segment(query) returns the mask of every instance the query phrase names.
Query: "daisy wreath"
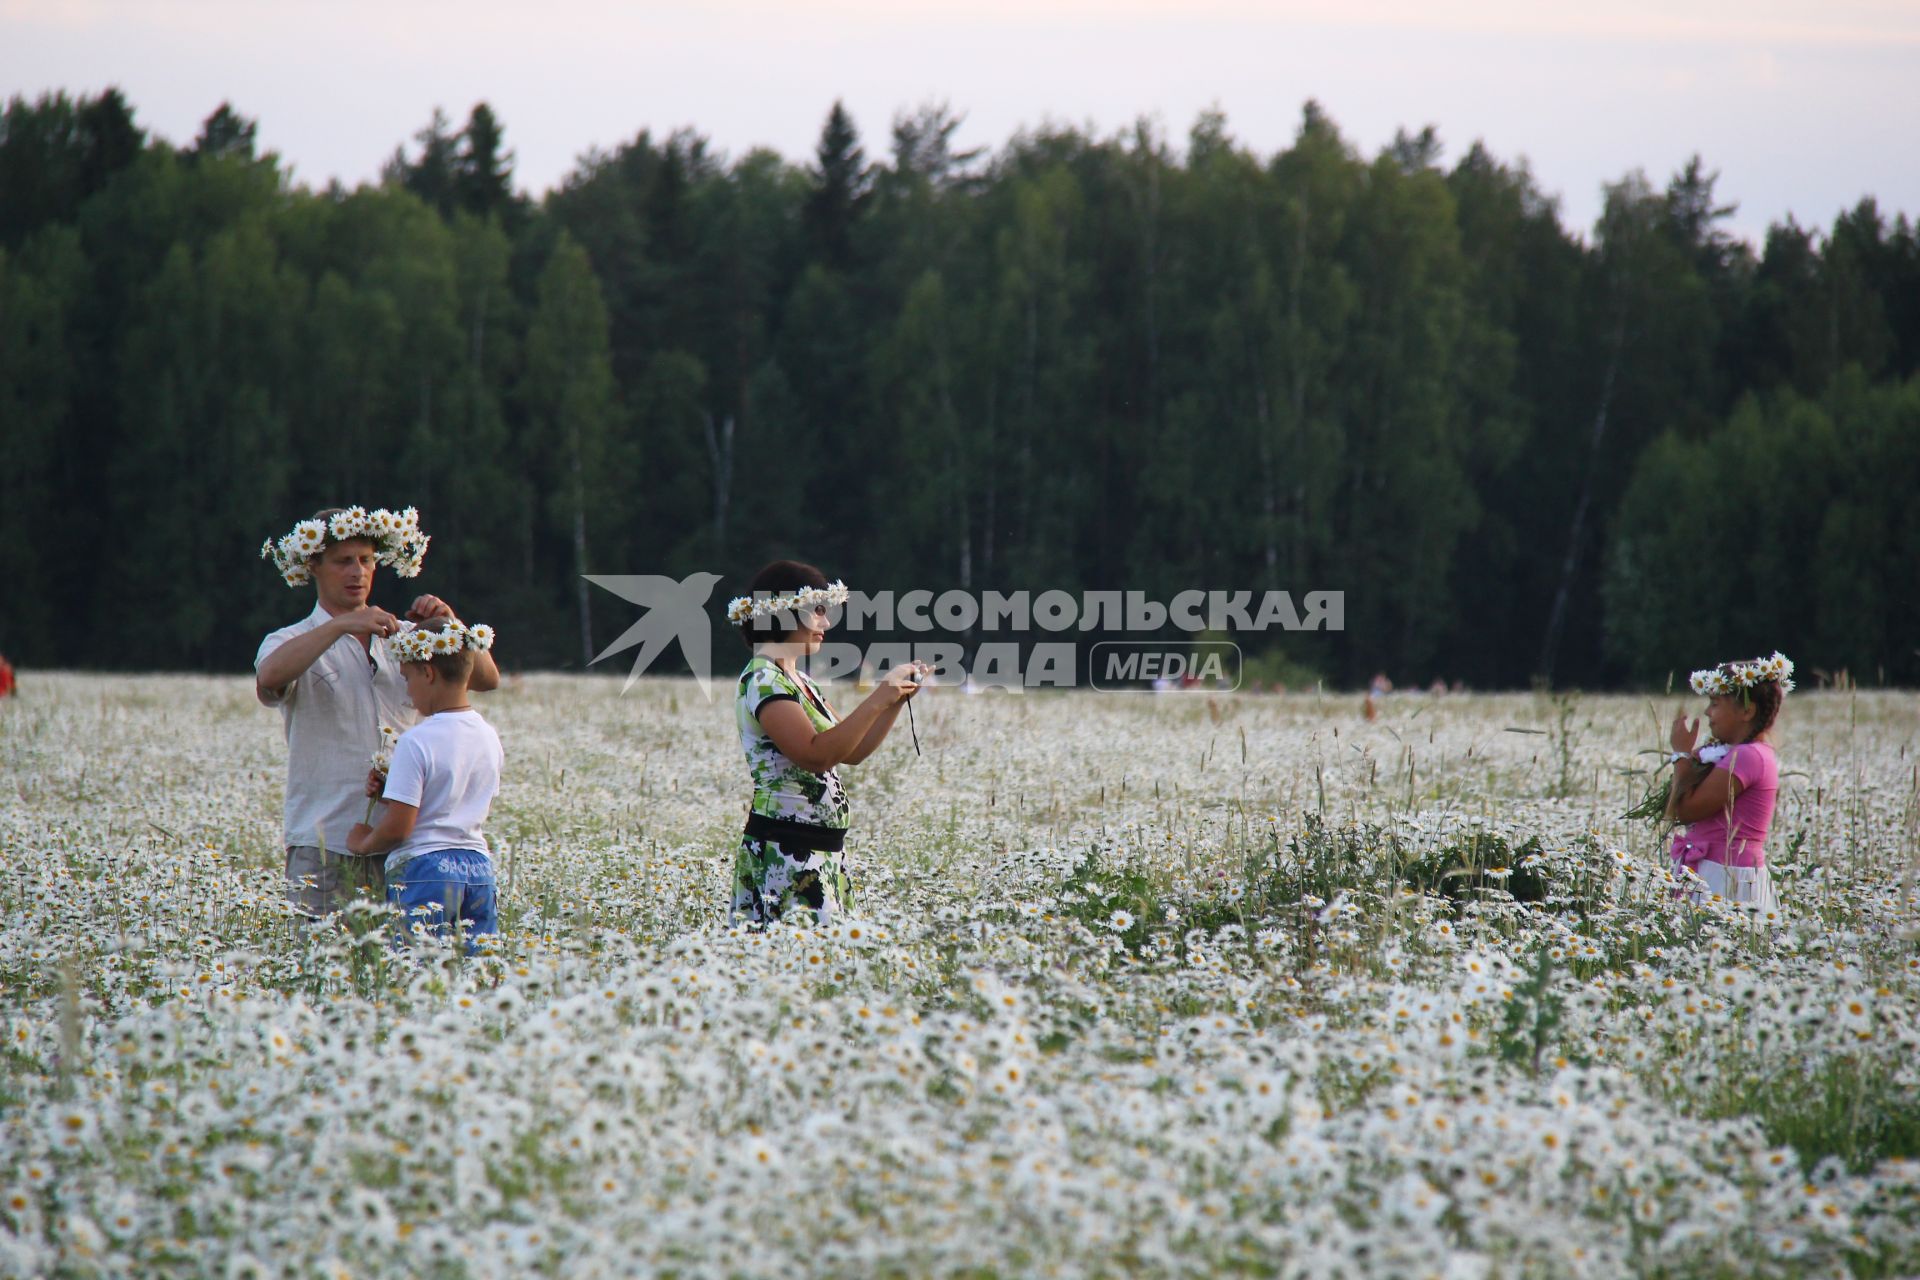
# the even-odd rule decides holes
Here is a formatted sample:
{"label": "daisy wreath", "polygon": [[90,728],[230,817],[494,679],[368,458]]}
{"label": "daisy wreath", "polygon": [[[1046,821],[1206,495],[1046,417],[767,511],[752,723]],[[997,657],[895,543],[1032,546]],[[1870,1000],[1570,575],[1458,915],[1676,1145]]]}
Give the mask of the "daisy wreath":
{"label": "daisy wreath", "polygon": [[404,631],[389,640],[389,651],[395,659],[403,663],[425,663],[438,656],[447,656],[463,651],[486,652],[493,646],[495,635],[493,628],[486,624],[467,625],[455,620],[449,620],[438,631],[418,627]]}
{"label": "daisy wreath", "polygon": [[357,506],[339,512],[325,520],[316,518],[300,521],[291,532],[276,540],[270,538],[261,546],[261,558],[272,561],[288,586],[298,587],[311,581],[308,558],[321,553],[329,543],[363,537],[375,543],[376,563],[391,567],[398,576],[410,578],[418,575],[430,540],[419,528],[419,514],[413,506],[397,512],[382,508],[371,511]]}
{"label": "daisy wreath", "polygon": [[843,581],[836,580],[825,588],[806,587],[781,596],[766,596],[756,600],[747,596],[736,597],[729,603],[727,615],[730,622],[737,624],[786,612],[801,612],[820,604],[832,606],[842,605],[848,600],[850,593]]}
{"label": "daisy wreath", "polygon": [[1696,694],[1707,696],[1740,694],[1744,702],[1749,696],[1747,691],[1760,683],[1775,682],[1783,694],[1794,689],[1792,661],[1776,650],[1769,658],[1744,661],[1729,661],[1716,667],[1693,671],[1689,684]]}

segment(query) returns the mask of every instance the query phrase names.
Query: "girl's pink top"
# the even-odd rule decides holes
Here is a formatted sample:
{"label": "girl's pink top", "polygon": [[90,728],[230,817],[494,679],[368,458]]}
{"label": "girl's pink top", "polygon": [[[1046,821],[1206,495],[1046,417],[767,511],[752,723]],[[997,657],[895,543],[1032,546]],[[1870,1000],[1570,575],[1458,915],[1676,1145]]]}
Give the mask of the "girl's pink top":
{"label": "girl's pink top", "polygon": [[1729,866],[1756,867],[1765,864],[1763,845],[1769,830],[1778,787],[1778,757],[1769,743],[1752,742],[1730,746],[1727,757],[1713,767],[1727,769],[1741,787],[1731,806],[1731,830],[1727,813],[1719,812],[1691,824],[1684,833],[1675,835],[1670,854],[1675,862],[1689,867],[1706,860]]}

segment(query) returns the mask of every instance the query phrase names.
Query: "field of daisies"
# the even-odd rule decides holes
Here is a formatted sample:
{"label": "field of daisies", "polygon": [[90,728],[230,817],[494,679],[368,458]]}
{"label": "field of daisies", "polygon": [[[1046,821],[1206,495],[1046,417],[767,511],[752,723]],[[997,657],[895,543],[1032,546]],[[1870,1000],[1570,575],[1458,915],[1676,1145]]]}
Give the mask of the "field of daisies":
{"label": "field of daisies", "polygon": [[679,682],[530,676],[479,700],[506,744],[508,770],[492,824],[506,930],[493,954],[389,953],[371,909],[316,935],[292,929],[280,903],[280,726],[241,679],[31,675],[0,718],[0,1276],[236,1277],[1820,1276],[1920,1274],[1920,938],[1915,876],[1920,697],[1797,691],[1782,716],[1783,789],[1769,850],[1784,910],[1772,921],[1678,899],[1653,829],[1618,817],[1642,797],[1678,698],[1392,695],[1369,724],[1356,696],[933,692],[916,703],[922,757],[903,733],[849,779],[858,916],[826,929],[729,930],[722,910],[748,786],[730,704]]}

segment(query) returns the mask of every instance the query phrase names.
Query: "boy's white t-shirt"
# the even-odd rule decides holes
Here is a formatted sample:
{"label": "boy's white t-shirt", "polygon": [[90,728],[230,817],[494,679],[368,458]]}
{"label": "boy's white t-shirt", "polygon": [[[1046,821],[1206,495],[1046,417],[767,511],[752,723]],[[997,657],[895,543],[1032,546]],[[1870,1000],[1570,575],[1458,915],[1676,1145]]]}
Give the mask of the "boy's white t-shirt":
{"label": "boy's white t-shirt", "polygon": [[472,850],[489,853],[481,831],[498,790],[504,757],[497,733],[476,710],[470,708],[425,715],[419,724],[401,735],[394,749],[382,799],[417,806],[419,813],[411,835],[387,855],[386,868],[389,875],[419,854],[440,850]]}

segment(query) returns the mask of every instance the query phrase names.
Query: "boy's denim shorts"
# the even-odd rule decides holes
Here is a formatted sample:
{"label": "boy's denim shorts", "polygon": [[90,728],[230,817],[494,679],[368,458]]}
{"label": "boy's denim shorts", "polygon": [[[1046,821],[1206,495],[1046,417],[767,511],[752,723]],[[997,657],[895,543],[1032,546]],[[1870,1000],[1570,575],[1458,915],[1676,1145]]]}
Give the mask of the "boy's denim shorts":
{"label": "boy's denim shorts", "polygon": [[[469,939],[485,934],[498,934],[496,884],[492,863],[486,854],[472,850],[437,850],[415,856],[388,875],[387,900],[406,914],[406,930],[423,929],[437,938],[445,936],[450,929],[460,930],[464,921]],[[475,949],[470,939],[467,950],[471,953]]]}

